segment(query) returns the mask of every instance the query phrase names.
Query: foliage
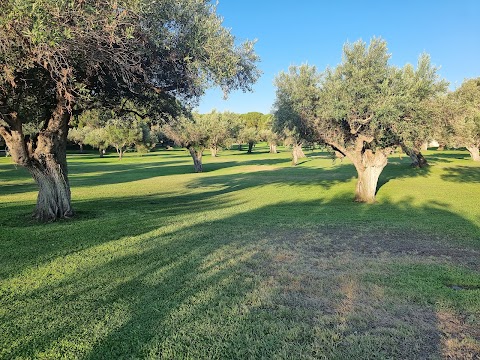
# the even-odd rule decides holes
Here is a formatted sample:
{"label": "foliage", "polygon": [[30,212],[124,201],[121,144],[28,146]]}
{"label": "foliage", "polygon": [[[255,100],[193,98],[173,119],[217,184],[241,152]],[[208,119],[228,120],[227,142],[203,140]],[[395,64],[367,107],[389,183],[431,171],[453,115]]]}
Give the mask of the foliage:
{"label": "foliage", "polygon": [[142,142],[143,136],[143,132],[141,126],[138,121],[130,116],[125,116],[122,118],[115,118],[108,121],[105,127],[105,141],[111,146],[115,148],[121,160],[126,147]]}
{"label": "foliage", "polygon": [[448,144],[454,147],[480,147],[480,78],[466,79],[458,89],[437,101],[436,116],[443,131],[440,135],[441,139]]}
{"label": "foliage", "polygon": [[107,139],[106,131],[105,128],[88,128],[87,126],[85,140],[85,144],[89,145],[95,148],[99,149],[101,157],[102,155],[103,157],[103,153],[109,145]]}
{"label": "foliage", "polygon": [[359,138],[365,143],[360,146],[371,149],[386,149],[404,142],[424,141],[427,133],[431,128],[427,119],[432,115],[428,112],[428,101],[438,94],[446,90],[446,82],[438,80],[437,69],[431,66],[429,57],[425,54],[420,56],[416,71],[410,64],[401,69],[388,65],[389,56],[385,40],[373,38],[368,48],[364,42],[359,41],[353,44],[346,44],[344,48],[343,62],[335,69],[327,69],[321,83],[321,94],[316,125],[316,130],[327,143],[351,151],[358,143]]}
{"label": "foliage", "polygon": [[82,150],[85,143],[85,139],[90,129],[89,127],[76,127],[78,128],[73,128],[69,129],[68,135],[68,139],[74,143],[79,145],[81,149]]}
{"label": "foliage", "polygon": [[220,113],[214,110],[210,113],[204,114],[193,114],[194,119],[199,126],[204,128],[208,133],[208,147],[215,153],[212,155],[216,156],[216,152],[221,148],[229,147],[232,144],[239,121],[239,115],[229,112]]}
{"label": "foliage", "polygon": [[[168,115],[178,116],[182,109],[196,103],[207,87],[220,86],[226,95],[233,89],[249,90],[260,74],[256,66],[257,58],[251,40],[238,45],[230,31],[223,27],[214,5],[207,1],[189,0],[130,1],[106,0],[71,1],[67,0],[4,0],[0,5],[0,134],[8,144],[15,162],[29,169],[39,184],[39,195],[35,213],[37,220],[48,221],[70,217],[74,214],[71,203],[66,156],[67,133],[71,115],[92,108],[116,108],[120,104],[116,118],[123,118],[125,113],[133,113],[136,109],[124,108],[124,99],[130,99],[147,111],[142,117],[163,119]],[[38,134],[27,138],[23,132],[23,124],[31,121],[41,124]]]}
{"label": "foliage", "polygon": [[177,145],[188,149],[188,148],[192,147],[203,150],[210,146],[210,123],[202,117],[194,117],[192,118],[184,116],[169,122],[162,127],[162,130],[166,136],[174,141]]}
{"label": "foliage", "polygon": [[430,65],[430,58],[426,55],[422,55],[419,60],[417,70],[407,64],[402,70],[387,64],[390,57],[387,51],[387,43],[383,40],[375,38],[368,45],[362,41],[344,45],[342,63],[333,69],[328,69],[319,75],[314,67],[306,65],[291,68],[288,74],[282,73],[276,78],[277,90],[275,116],[277,129],[287,128],[291,133],[293,138],[311,141],[319,140],[352,160],[359,174],[356,192],[356,200],[363,202],[374,202],[378,177],[387,163],[387,156],[395,146],[410,142],[415,145],[421,137],[422,142],[431,129],[429,117],[433,117],[430,104],[433,98],[446,90],[446,83],[439,80],[435,68]]}
{"label": "foliage", "polygon": [[274,105],[273,129],[280,137],[288,139],[289,144],[298,143],[305,141],[312,141],[317,139],[313,126],[316,116],[316,109],[318,105],[319,97],[319,92],[318,85],[320,78],[315,67],[304,64],[299,67],[291,66],[288,73],[281,72],[275,79],[276,93],[276,99]]}

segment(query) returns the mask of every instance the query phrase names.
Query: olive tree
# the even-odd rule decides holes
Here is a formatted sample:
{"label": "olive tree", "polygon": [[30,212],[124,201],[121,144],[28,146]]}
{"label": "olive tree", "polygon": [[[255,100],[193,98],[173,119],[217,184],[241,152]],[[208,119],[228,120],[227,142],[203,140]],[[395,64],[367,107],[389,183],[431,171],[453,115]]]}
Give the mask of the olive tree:
{"label": "olive tree", "polygon": [[439,136],[443,142],[455,147],[466,147],[474,161],[480,161],[480,78],[466,79],[457,90],[438,100],[436,109],[439,126],[441,130]]}
{"label": "olive tree", "polygon": [[276,91],[276,99],[274,105],[274,110],[273,129],[284,141],[285,145],[292,147],[292,164],[297,165],[298,159],[306,157],[301,147],[304,142],[315,141],[318,137],[315,133],[314,122],[319,99],[319,86],[320,76],[317,72],[316,67],[305,64],[298,67],[294,65],[290,67],[288,73],[281,72],[275,79]]}
{"label": "olive tree", "polygon": [[212,112],[205,114],[193,114],[193,116],[198,122],[203,123],[204,128],[208,131],[208,146],[213,157],[217,156],[220,149],[229,146],[233,141],[235,124],[237,124],[239,117],[238,115],[228,111],[221,113],[214,110]]}
{"label": "olive tree", "polygon": [[[77,1],[39,0],[3,0],[0,4],[0,132],[11,151],[13,161],[27,169],[38,184],[39,190],[34,216],[43,222],[73,216],[66,158],[66,149],[68,126],[73,114],[89,107],[116,106],[122,98],[133,98],[151,102],[150,108],[160,113],[165,112],[168,104],[177,103],[188,104],[196,101],[209,86],[220,86],[225,94],[234,89],[248,90],[259,74],[256,67],[257,57],[249,40],[237,46],[234,36],[223,27],[214,5],[207,1],[189,0],[132,0],[128,1],[92,0]],[[35,136],[25,137],[24,124],[32,121],[41,122],[42,126]]]}
{"label": "olive tree", "polygon": [[189,117],[183,116],[163,126],[162,130],[166,137],[174,141],[177,145],[185,148],[189,151],[194,163],[194,172],[203,172],[203,164],[202,159],[204,150],[210,145],[210,124],[207,118],[201,117]]}
{"label": "olive tree", "polygon": [[[388,161],[388,156],[392,149],[403,144],[414,144],[420,132],[430,125],[425,119],[430,115],[429,102],[436,96],[446,90],[447,83],[438,79],[436,68],[431,66],[429,57],[425,55],[420,56],[417,68],[408,65],[401,69],[390,65],[386,42],[381,39],[373,38],[369,45],[362,41],[344,45],[342,62],[337,67],[318,74],[315,68],[307,65],[291,69],[289,74],[284,74],[288,79],[276,83],[280,86],[277,92],[278,111],[287,111],[292,114],[290,118],[298,117],[305,124],[304,128],[314,132],[313,137],[330,146],[339,153],[349,158],[355,166],[358,176],[355,194],[355,199],[360,202],[374,202],[378,179]],[[279,93],[288,95],[286,101],[280,101]]]}

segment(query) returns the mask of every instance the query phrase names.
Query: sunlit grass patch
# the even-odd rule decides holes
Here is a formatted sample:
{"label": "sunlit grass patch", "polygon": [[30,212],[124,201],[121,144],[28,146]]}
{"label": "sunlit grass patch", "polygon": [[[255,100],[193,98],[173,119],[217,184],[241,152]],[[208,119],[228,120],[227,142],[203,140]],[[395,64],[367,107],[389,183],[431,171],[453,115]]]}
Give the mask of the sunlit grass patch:
{"label": "sunlit grass patch", "polygon": [[41,225],[29,219],[35,200],[35,185],[24,170],[13,168],[8,159],[0,158],[0,264],[0,358],[79,358],[98,359],[137,358],[296,358],[431,358],[477,356],[479,345],[478,335],[480,264],[480,201],[479,165],[467,160],[462,152],[427,152],[433,166],[425,170],[410,169],[408,158],[393,157],[381,177],[376,205],[354,203],[355,168],[346,160],[334,164],[328,154],[316,150],[301,164],[292,168],[288,152],[271,155],[260,144],[252,155],[226,150],[217,158],[205,157],[204,174],[195,174],[188,154],[182,150],[154,152],[141,157],[130,153],[121,161],[112,156],[102,159],[93,154],[70,156],[70,176],[76,219]]}

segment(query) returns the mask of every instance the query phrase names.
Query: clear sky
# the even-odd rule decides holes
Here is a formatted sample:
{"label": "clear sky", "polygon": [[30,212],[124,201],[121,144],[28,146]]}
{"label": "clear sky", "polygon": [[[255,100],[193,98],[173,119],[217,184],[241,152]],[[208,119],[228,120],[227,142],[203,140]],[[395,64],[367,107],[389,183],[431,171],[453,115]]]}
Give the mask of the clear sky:
{"label": "clear sky", "polygon": [[254,111],[270,113],[275,97],[274,77],[280,72],[288,70],[289,65],[311,64],[322,71],[328,66],[336,66],[341,60],[343,43],[362,39],[368,43],[373,36],[380,37],[387,41],[392,65],[402,66],[406,63],[416,64],[419,55],[423,52],[430,54],[432,63],[440,68],[439,74],[450,82],[452,90],[465,79],[480,76],[480,0],[380,0],[376,1],[318,0],[219,0],[217,12],[224,20],[224,26],[230,29],[238,41],[257,39],[256,52],[262,58],[259,67],[263,73],[255,85],[253,93],[233,92],[225,102],[220,90],[210,90],[200,101],[198,112],[205,113],[214,109],[221,111],[227,110],[239,113]]}

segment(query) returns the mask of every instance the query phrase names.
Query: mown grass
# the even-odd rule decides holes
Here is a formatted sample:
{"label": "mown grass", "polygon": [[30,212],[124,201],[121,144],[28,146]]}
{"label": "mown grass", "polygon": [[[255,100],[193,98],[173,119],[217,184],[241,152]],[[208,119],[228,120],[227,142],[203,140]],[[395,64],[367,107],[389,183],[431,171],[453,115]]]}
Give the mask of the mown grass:
{"label": "mown grass", "polygon": [[393,156],[381,177],[376,205],[354,204],[355,169],[348,161],[334,164],[327,154],[317,150],[306,153],[310,157],[294,168],[286,151],[274,155],[266,153],[266,148],[259,145],[253,155],[227,150],[217,158],[205,157],[204,174],[195,174],[188,154],[182,150],[158,151],[141,157],[129,153],[121,162],[113,156],[101,159],[92,154],[69,155],[70,178],[76,219],[43,225],[30,220],[37,188],[24,170],[15,168],[8,159],[0,158],[0,358],[65,358],[106,359],[135,358],[200,359],[288,358],[292,359],[427,358],[479,358],[480,354],[480,166],[469,160],[466,151],[426,152],[432,166],[423,170],[410,169],[408,158]]}

